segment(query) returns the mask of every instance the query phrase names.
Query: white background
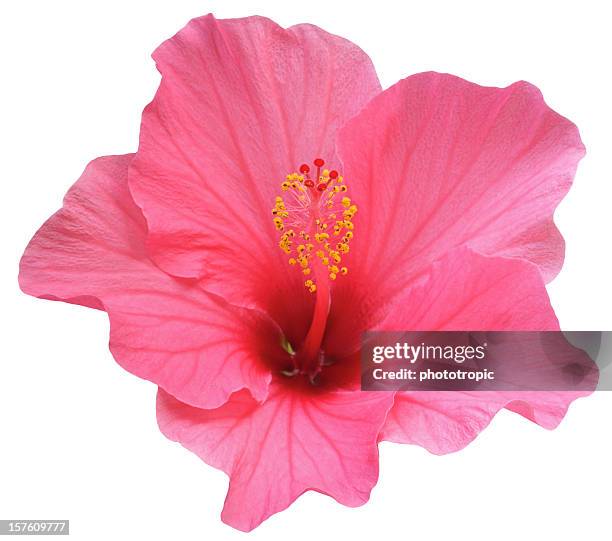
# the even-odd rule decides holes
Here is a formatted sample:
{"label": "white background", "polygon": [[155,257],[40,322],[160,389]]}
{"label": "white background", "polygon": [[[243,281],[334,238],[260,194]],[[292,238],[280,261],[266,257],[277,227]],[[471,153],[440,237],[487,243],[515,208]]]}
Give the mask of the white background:
{"label": "white background", "polygon": [[[155,91],[159,77],[149,56],[154,47],[194,17],[212,11],[220,17],[262,14],[285,26],[308,21],[355,41],[372,57],[384,87],[409,74],[430,69],[454,73],[481,84],[504,86],[522,78],[540,86],[549,105],[578,124],[588,153],[579,168],[574,187],[557,211],[556,220],[568,244],[564,270],[548,288],[563,329],[612,329],[610,265],[612,114],[610,13],[604,13],[605,2],[341,2],[304,0],[300,2],[183,1],[165,2],[3,1],[0,8],[0,259],[1,290],[0,393],[0,519],[70,518],[73,539],[246,539],[244,535],[220,523],[219,516],[227,484],[226,477],[159,433],[154,416],[155,387],[119,369],[107,349],[108,325],[105,313],[27,297],[17,290],[18,259],[32,234],[61,204],[61,198],[92,157],[136,150],[140,113]],[[408,539],[610,539],[609,526],[612,440],[610,435],[612,391],[575,402],[561,427],[551,433],[505,411],[466,451],[439,458],[415,447],[381,444],[381,477],[367,506],[351,510],[312,492],[250,534],[250,539],[369,539],[396,536]]]}

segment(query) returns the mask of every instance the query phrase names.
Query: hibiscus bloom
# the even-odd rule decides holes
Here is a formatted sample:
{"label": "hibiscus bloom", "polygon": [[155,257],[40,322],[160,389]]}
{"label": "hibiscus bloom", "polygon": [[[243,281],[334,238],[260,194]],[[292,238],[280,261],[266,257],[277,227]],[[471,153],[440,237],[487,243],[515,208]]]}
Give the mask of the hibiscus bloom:
{"label": "hibiscus bloom", "polygon": [[483,87],[450,75],[429,72],[410,76],[383,92],[369,57],[353,43],[305,23],[285,29],[262,17],[217,21],[212,15],[195,19],[153,53],[162,78],[158,92],[143,113],[139,148],[135,154],[95,159],[65,197],[64,205],[34,236],[21,262],[20,285],[30,295],[106,310],[110,320],[110,349],[118,364],[159,386],[157,412],[160,430],[230,476],[230,486],[221,518],[230,525],[248,531],[310,489],[321,492],[350,507],[365,503],[378,475],[378,441],[418,444],[439,455],[466,446],[504,406],[549,429],[559,424],[572,400],[584,393],[361,392],[359,384],[359,341],[362,330],[554,330],[559,328],[544,286],[561,268],[565,244],[552,220],[554,209],[569,188],[584,149],[575,125],[546,106],[537,88],[522,81],[505,88]]}

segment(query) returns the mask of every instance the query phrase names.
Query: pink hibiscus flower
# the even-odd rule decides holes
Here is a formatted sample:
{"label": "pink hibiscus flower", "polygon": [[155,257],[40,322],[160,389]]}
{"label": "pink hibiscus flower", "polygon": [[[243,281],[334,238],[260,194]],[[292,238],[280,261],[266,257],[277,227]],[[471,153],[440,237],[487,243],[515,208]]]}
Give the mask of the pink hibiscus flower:
{"label": "pink hibiscus flower", "polygon": [[65,198],[63,208],[45,223],[30,243],[21,262],[20,285],[27,294],[106,310],[111,321],[110,348],[118,364],[159,386],[157,413],[161,431],[231,477],[222,519],[240,530],[249,530],[309,489],[323,493],[350,507],[364,504],[378,476],[378,441],[418,444],[439,455],[466,446],[504,406],[549,429],[559,424],[571,401],[583,393],[361,392],[359,385],[359,339],[363,329],[487,330],[538,330],[559,329],[544,286],[562,266],[564,245],[551,216],[568,189],[584,150],[576,126],[547,107],[538,89],[523,81],[504,88],[483,87],[446,74],[426,73],[410,76],[383,92],[368,56],[352,43],[307,24],[284,29],[264,17],[217,21],[211,15],[194,20],[154,52],[163,79],[155,98],[144,111],[138,153],[94,159]]}

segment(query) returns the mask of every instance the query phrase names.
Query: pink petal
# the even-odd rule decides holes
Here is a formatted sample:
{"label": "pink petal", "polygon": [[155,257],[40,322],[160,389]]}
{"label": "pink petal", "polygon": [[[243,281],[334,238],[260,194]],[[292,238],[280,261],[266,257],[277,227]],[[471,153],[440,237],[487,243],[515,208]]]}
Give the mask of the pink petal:
{"label": "pink petal", "polygon": [[468,245],[484,254],[520,257],[537,264],[547,280],[555,276],[563,262],[564,242],[552,221],[553,211],[570,187],[578,162],[585,152],[577,130],[572,123],[546,106],[538,89],[523,81],[504,88],[481,87],[450,75],[424,72],[401,81],[372,100],[339,134],[339,150],[354,200],[359,206],[350,260],[357,261],[360,279],[378,289],[378,299],[387,299],[404,288],[436,259],[457,246]]}
{"label": "pink petal", "polygon": [[239,305],[255,304],[292,328],[305,328],[313,299],[305,290],[299,273],[291,272],[278,245],[278,236],[272,224],[271,208],[286,175],[318,156],[337,164],[334,142],[338,129],[381,89],[370,59],[355,45],[309,24],[284,29],[262,16],[218,21],[211,15],[191,21],[184,29],[157,49],[154,56],[163,79],[154,100],[144,111],[139,149],[130,171],[130,189],[148,221],[151,256],[164,269],[177,276],[204,278],[206,288]]}
{"label": "pink petal", "polygon": [[553,429],[559,424],[565,415],[570,403],[577,398],[588,395],[588,392],[534,392],[524,391],[508,392],[497,392],[424,391],[411,393],[405,392],[397,393],[395,403],[388,416],[381,434],[381,440],[419,445],[431,452],[439,455],[457,451],[468,445],[488,425],[499,410],[506,408],[521,414],[528,419],[547,429]]}
{"label": "pink petal", "polygon": [[[507,327],[510,322],[516,330],[537,329],[558,329],[558,322],[550,304],[546,290],[536,266],[517,259],[483,257],[464,246],[452,251],[426,269],[426,274],[403,291],[399,290],[377,304],[376,292],[388,283],[363,282],[352,271],[346,284],[338,280],[329,318],[324,346],[330,356],[339,358],[360,348],[362,333],[369,330],[442,330],[441,323],[448,330],[479,330],[482,316],[488,323],[484,330],[513,330]],[[372,296],[363,301],[358,297],[365,291]],[[523,277],[527,277],[529,288],[522,288]],[[449,291],[458,293],[449,301]],[[525,303],[529,309],[520,309]]]}
{"label": "pink petal", "polygon": [[[451,253],[435,264],[425,281],[405,295],[385,322],[379,326],[379,330],[558,330],[558,324],[546,292],[542,278],[535,265],[521,260],[482,256],[464,248]],[[381,439],[397,442],[421,445],[433,453],[440,454],[456,451],[466,446],[486,427],[497,412],[505,407],[520,414],[546,428],[553,428],[559,424],[573,399],[591,394],[585,391],[541,392],[515,391],[494,392],[422,391],[397,393],[394,404],[381,433]]]}
{"label": "pink petal", "polygon": [[127,169],[133,155],[100,158],[92,162],[66,196],[63,208],[45,223],[29,244],[22,259],[19,280],[23,291],[34,296],[76,303],[107,310],[111,325],[110,348],[118,363],[138,376],[153,381],[185,402],[204,407],[215,407],[225,402],[230,393],[246,387],[260,400],[266,396],[270,372],[260,359],[271,358],[268,347],[278,346],[280,339],[276,325],[259,312],[234,307],[217,297],[203,291],[197,282],[175,279],[164,273],[148,259],[145,247],[146,226],[142,215],[131,199],[127,186]]}
{"label": "pink petal", "polygon": [[271,515],[286,508],[300,495],[308,490],[315,490],[331,496],[344,505],[358,506],[366,502],[378,476],[377,436],[392,401],[393,393],[369,393],[336,391],[320,394],[311,389],[290,389],[286,381],[271,384],[269,396],[263,404],[258,404],[245,392],[236,393],[228,403],[216,410],[197,409],[183,404],[161,390],[158,395],[158,423],[163,433],[170,439],[181,443],[209,464],[226,472],[230,477],[230,485],[222,515],[224,522],[243,531],[249,531]]}
{"label": "pink petal", "polygon": [[484,256],[466,247],[461,247],[450,252],[432,265],[420,282],[400,295],[394,304],[390,306],[387,318],[376,328],[388,330],[536,330],[559,330],[559,325],[548,296],[542,276],[535,265],[520,259]]}

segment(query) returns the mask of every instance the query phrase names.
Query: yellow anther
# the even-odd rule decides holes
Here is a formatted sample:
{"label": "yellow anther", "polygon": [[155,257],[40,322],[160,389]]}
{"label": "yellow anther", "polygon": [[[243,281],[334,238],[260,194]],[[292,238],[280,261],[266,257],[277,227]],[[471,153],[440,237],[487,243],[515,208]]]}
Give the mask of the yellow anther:
{"label": "yellow anther", "polygon": [[[309,278],[303,283],[310,292],[318,291],[314,276],[316,273],[313,265],[323,265],[329,280],[334,280],[340,275],[346,275],[349,269],[341,263],[343,256],[349,252],[349,244],[353,236],[353,220],[358,208],[349,197],[343,196],[348,189],[342,176],[337,176],[334,172],[332,180],[330,169],[323,169],[318,175],[312,176],[308,173],[289,173],[280,184],[284,197],[276,196],[271,211],[274,226],[279,232],[279,247],[288,257],[289,265],[299,267],[303,275]],[[335,240],[330,244],[331,234]],[[335,197],[339,192],[343,195]]]}

